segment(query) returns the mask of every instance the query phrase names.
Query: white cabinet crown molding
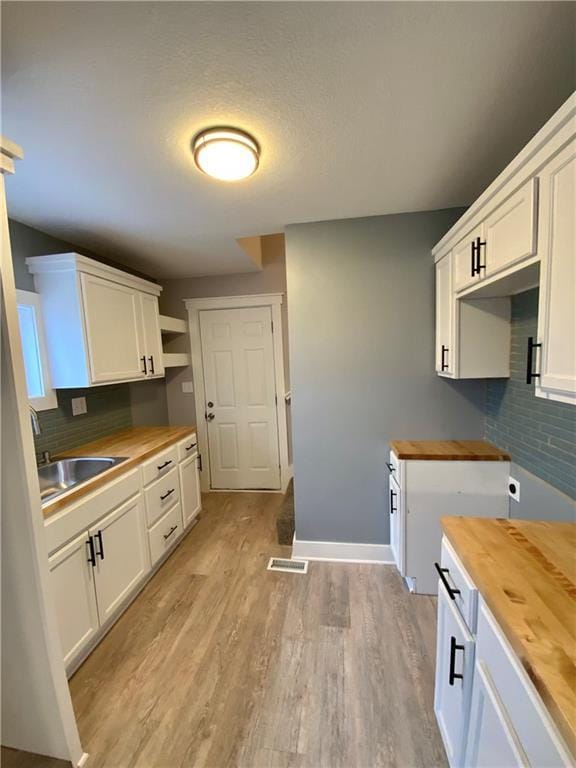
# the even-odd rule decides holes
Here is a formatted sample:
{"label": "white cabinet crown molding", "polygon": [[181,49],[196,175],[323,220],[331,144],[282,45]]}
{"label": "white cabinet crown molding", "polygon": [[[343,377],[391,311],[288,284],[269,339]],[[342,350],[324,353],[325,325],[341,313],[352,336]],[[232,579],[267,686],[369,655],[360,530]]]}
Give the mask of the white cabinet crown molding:
{"label": "white cabinet crown molding", "polygon": [[86,273],[131,287],[142,292],[159,296],[162,291],[162,286],[151,281],[135,276],[118,268],[113,267],[77,253],[72,252],[59,254],[30,257],[25,260],[30,272],[34,274],[76,271]]}
{"label": "white cabinet crown molding", "polygon": [[573,93],[568,99],[477,199],[463,215],[431,250],[436,262],[477,224],[527,180],[534,175],[558,152],[569,142],[575,132],[576,110],[576,93]]}

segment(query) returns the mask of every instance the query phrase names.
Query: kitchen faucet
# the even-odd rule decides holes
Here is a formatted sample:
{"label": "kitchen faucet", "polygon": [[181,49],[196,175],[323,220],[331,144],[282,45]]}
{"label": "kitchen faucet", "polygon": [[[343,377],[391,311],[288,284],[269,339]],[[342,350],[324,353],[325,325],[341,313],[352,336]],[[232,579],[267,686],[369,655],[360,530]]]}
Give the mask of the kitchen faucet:
{"label": "kitchen faucet", "polygon": [[29,405],[31,420],[32,424],[33,432],[35,436],[39,436],[42,432],[39,419],[39,414],[33,406]]}

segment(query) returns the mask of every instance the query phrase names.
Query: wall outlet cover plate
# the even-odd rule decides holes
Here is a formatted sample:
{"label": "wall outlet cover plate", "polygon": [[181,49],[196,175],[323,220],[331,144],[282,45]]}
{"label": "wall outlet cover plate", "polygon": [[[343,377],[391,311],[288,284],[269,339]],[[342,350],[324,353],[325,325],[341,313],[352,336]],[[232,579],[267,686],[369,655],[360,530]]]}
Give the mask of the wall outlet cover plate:
{"label": "wall outlet cover plate", "polygon": [[193,394],[194,390],[193,383],[192,381],[186,381],[182,382],[182,392],[186,394]]}
{"label": "wall outlet cover plate", "polygon": [[87,413],[87,405],[85,397],[80,397],[76,398],[71,398],[72,411],[72,415],[75,416],[85,414]]}
{"label": "wall outlet cover plate", "polygon": [[508,486],[509,496],[517,502],[521,501],[520,500],[520,483],[513,477],[509,476]]}

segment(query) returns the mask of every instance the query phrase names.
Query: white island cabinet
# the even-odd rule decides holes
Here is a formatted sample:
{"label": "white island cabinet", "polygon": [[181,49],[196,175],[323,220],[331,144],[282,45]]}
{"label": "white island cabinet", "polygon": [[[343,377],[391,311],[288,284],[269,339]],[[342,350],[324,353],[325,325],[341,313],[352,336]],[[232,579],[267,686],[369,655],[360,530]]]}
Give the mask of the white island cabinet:
{"label": "white island cabinet", "polygon": [[52,386],[56,388],[79,388],[124,381],[132,381],[163,376],[164,372],[158,304],[158,297],[162,289],[157,284],[74,253],[27,258],[26,262],[33,275],[36,289],[42,298],[43,316]]}

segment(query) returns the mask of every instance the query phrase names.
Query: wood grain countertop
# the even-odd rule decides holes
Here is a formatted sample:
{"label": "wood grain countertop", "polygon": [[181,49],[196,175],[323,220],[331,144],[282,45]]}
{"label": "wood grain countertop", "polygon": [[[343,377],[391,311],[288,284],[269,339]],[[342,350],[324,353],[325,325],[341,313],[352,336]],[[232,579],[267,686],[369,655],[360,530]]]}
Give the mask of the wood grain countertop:
{"label": "wood grain countertop", "polygon": [[161,426],[159,427],[131,427],[114,433],[61,454],[53,458],[80,457],[126,457],[127,460],[121,463],[42,505],[43,516],[46,518],[124,473],[132,469],[160,451],[165,449],[197,431],[195,427],[177,427]]}
{"label": "wood grain countertop", "polygon": [[537,689],[572,752],[576,755],[576,523],[540,522],[521,520],[443,517],[441,526]]}
{"label": "wood grain countertop", "polygon": [[390,442],[391,448],[399,459],[414,460],[463,461],[511,461],[510,455],[485,440],[469,441],[417,441],[395,440]]}

